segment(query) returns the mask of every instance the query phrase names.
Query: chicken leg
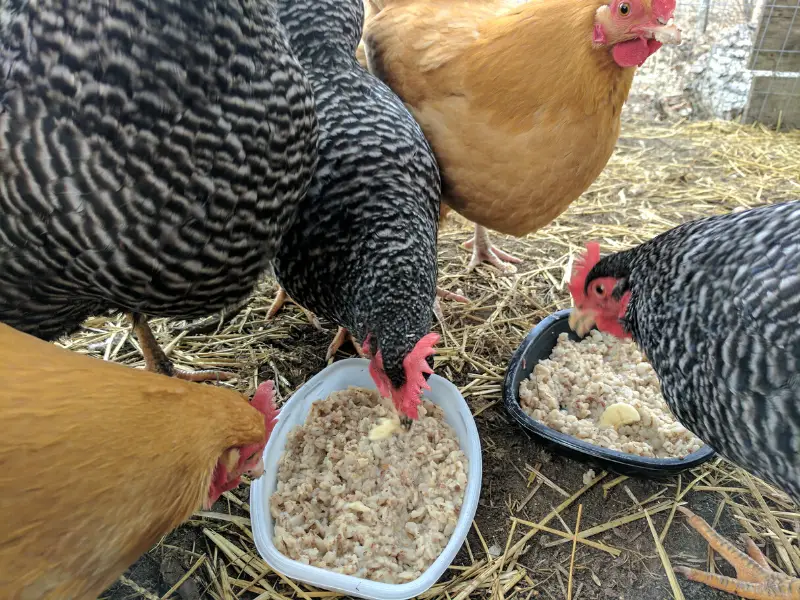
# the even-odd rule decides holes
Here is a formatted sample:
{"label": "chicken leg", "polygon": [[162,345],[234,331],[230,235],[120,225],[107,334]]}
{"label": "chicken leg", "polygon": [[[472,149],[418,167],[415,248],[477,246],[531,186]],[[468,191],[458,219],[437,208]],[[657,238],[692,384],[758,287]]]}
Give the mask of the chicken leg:
{"label": "chicken leg", "polygon": [[349,331],[343,327],[339,327],[333,341],[331,343],[326,354],[326,361],[330,362],[338,350],[346,341],[350,341],[356,350],[357,354],[362,358],[368,358],[368,356]]}
{"label": "chicken leg", "polygon": [[504,273],[511,274],[516,272],[516,267],[511,263],[520,264],[522,260],[507,253],[492,245],[486,228],[476,223],[474,236],[463,244],[465,248],[473,250],[472,257],[467,268],[467,272],[471,272],[476,267],[483,262],[487,262]]}
{"label": "chicken leg", "polygon": [[[294,302],[288,295],[282,287],[279,286],[277,294],[267,313],[267,320],[273,318],[288,300]],[[312,325],[318,330],[323,331],[323,329],[319,321],[314,314],[298,304],[298,306]]]}
{"label": "chicken leg", "polygon": [[742,552],[728,541],[723,538],[710,527],[707,522],[684,507],[677,507],[687,517],[689,525],[708,541],[710,546],[736,569],[737,578],[733,578],[709,573],[686,567],[676,567],[674,571],[693,581],[699,582],[713,588],[751,600],[800,600],[800,580],[771,570],[766,558],[751,539],[747,538],[746,543],[747,554]]}
{"label": "chicken leg", "polygon": [[232,378],[234,374],[221,371],[207,370],[188,372],[176,369],[156,340],[150,328],[145,316],[139,313],[131,313],[132,328],[140,344],[145,362],[145,368],[149,371],[189,381],[199,382],[208,381],[224,381]]}

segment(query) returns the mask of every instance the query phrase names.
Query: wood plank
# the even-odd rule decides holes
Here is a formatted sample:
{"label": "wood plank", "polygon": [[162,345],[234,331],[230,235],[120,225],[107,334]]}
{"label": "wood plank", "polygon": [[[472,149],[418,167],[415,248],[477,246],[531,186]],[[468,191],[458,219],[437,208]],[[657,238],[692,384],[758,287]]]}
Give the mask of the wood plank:
{"label": "wood plank", "polygon": [[783,72],[800,72],[800,0],[768,0],[763,9],[758,29],[754,38],[754,46],[751,54],[750,69]]}
{"label": "wood plank", "polygon": [[779,119],[782,131],[790,129],[800,129],[800,77],[756,76],[753,80],[747,109],[744,116],[744,123],[760,122],[770,127],[777,127]]}

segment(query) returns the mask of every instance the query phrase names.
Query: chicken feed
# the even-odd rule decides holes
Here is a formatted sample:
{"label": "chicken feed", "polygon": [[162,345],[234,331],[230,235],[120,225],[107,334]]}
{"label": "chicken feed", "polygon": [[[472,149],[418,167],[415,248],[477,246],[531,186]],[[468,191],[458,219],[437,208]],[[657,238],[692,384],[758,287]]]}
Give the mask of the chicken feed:
{"label": "chicken feed", "polygon": [[530,377],[520,384],[520,399],[523,410],[534,419],[558,431],[598,446],[644,457],[659,458],[682,458],[702,447],[704,443],[675,420],[662,395],[656,373],[633,342],[620,339],[593,329],[588,336],[579,342],[572,341],[566,333],[560,334],[549,359],[540,361],[535,367]]}
{"label": "chicken feed", "polygon": [[[376,391],[352,387],[332,394],[327,399],[314,402],[304,424],[289,433],[284,451],[279,461],[277,487],[270,499],[270,508],[274,523],[274,544],[282,554],[305,564],[382,583],[401,584],[414,580],[427,570],[445,548],[457,524],[467,484],[468,459],[460,448],[456,434],[444,420],[444,412],[424,398],[419,410],[419,418],[407,433],[401,428],[384,427],[397,416],[390,400],[381,398]],[[378,429],[395,430],[387,435]]]}

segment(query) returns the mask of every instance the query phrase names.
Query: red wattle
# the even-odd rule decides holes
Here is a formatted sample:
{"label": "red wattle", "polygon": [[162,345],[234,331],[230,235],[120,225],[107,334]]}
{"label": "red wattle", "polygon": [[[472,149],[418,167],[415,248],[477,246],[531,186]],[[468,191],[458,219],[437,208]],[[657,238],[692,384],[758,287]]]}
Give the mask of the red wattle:
{"label": "red wattle", "polygon": [[612,50],[612,55],[615,61],[619,66],[624,68],[637,66],[641,67],[644,63],[646,59],[659,49],[662,45],[662,43],[654,39],[638,38],[624,42],[621,42],[615,45]]}
{"label": "red wattle", "polygon": [[638,38],[615,44],[612,50],[612,55],[615,61],[619,66],[624,68],[637,66],[641,66],[649,55],[649,48],[647,44],[647,40],[643,38]]}
{"label": "red wattle", "polygon": [[661,48],[663,44],[660,42],[654,39],[649,39],[648,41],[649,55],[651,55]]}

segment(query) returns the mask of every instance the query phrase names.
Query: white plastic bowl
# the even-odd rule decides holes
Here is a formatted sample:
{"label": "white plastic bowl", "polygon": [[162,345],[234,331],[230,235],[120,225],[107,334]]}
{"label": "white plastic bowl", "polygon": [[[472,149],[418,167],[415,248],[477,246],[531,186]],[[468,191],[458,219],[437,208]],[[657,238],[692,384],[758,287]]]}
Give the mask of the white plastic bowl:
{"label": "white plastic bowl", "polygon": [[364,359],[347,359],[333,363],[304,384],[281,409],[279,418],[264,452],[264,474],[251,484],[250,507],[252,528],[258,552],[271,568],[287,577],[328,590],[370,600],[405,600],[416,597],[434,585],[452,562],[465,540],[477,509],[482,479],[482,458],[480,440],[474,419],[462,395],[452,383],[436,375],[431,375],[428,381],[431,389],[423,396],[442,408],[447,422],[457,434],[461,448],[469,460],[467,488],[457,525],[443,552],[425,572],[415,580],[402,584],[386,584],[337,573],[303,564],[280,553],[273,543],[273,521],[269,507],[269,500],[276,488],[278,463],[290,431],[297,425],[303,424],[313,402],[327,397],[332,393],[352,386],[377,389],[368,371],[369,361]]}

